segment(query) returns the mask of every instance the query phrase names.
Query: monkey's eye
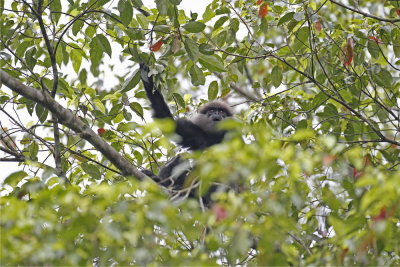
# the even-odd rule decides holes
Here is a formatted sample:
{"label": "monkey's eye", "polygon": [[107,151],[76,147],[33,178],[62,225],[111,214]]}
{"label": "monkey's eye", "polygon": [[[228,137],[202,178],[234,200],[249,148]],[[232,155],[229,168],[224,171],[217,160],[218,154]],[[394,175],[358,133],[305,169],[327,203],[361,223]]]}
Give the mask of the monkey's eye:
{"label": "monkey's eye", "polygon": [[211,116],[217,113],[217,110],[213,109],[208,109],[206,113],[207,116]]}

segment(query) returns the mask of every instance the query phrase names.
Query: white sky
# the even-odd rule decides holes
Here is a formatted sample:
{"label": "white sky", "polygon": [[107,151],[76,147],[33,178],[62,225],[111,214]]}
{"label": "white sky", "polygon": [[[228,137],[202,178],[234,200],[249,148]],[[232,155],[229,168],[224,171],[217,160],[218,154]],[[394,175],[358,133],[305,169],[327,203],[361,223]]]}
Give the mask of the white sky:
{"label": "white sky", "polygon": [[[186,15],[190,15],[190,12],[199,14],[199,17],[201,17],[206,7],[212,0],[202,1],[186,0],[182,0],[181,5],[180,3],[179,8],[185,10]],[[18,171],[22,170],[22,166],[18,166],[19,163],[13,162],[0,162],[0,182],[4,180],[8,176],[12,173]],[[7,127],[12,128],[12,126],[7,116],[2,112],[0,112],[0,121],[2,125]],[[24,110],[22,110],[17,112],[23,122],[32,120],[29,114]],[[110,79],[108,76],[107,79],[104,79],[104,88],[110,88],[115,85],[117,79]],[[151,8],[155,8],[155,4],[154,0],[142,0],[144,6]],[[45,162],[51,166],[54,166],[52,157]],[[115,61],[116,63],[118,59],[117,53],[113,53],[113,58],[110,59]],[[0,90],[7,92],[9,89],[2,86]],[[0,150],[0,157],[4,157],[6,155]],[[48,133],[43,132],[43,137],[48,135]],[[65,65],[63,69],[65,72]],[[82,62],[82,66],[85,64]],[[38,131],[37,134],[41,134]],[[72,73],[74,71],[71,69]]]}

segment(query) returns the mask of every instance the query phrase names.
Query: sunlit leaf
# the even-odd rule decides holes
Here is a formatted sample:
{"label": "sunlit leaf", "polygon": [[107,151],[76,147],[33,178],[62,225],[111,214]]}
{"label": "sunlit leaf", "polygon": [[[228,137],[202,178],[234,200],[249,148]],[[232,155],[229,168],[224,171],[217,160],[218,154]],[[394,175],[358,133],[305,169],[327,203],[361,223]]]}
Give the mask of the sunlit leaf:
{"label": "sunlit leaf", "polygon": [[221,72],[225,72],[224,64],[221,58],[217,55],[208,55],[200,54],[199,59],[200,64],[211,71]]}
{"label": "sunlit leaf", "polygon": [[192,33],[198,33],[204,30],[206,25],[198,21],[190,21],[190,22],[184,25],[183,28],[189,32]]}

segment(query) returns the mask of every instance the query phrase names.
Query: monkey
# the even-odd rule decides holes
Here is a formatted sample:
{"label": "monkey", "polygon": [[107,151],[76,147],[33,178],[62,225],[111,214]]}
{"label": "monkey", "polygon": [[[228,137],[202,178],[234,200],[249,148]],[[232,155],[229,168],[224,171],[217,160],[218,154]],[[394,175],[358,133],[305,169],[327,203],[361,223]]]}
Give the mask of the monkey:
{"label": "monkey", "polygon": [[[140,66],[140,76],[153,111],[153,118],[169,118],[174,120],[176,124],[175,133],[180,136],[179,145],[191,151],[195,151],[202,150],[214,145],[222,142],[227,131],[218,128],[217,124],[224,120],[233,117],[233,111],[227,104],[221,101],[217,100],[212,101],[200,107],[197,114],[191,120],[182,118],[174,119],[172,114],[160,91],[154,88],[153,77],[149,75],[149,67],[142,63]],[[183,161],[179,154],[161,168],[158,176],[148,170],[141,171],[162,186],[178,191],[184,188],[186,181],[191,169],[187,162]],[[212,187],[202,198],[205,204],[210,203],[210,195],[218,188]],[[195,196],[194,192],[190,192],[189,197]]]}

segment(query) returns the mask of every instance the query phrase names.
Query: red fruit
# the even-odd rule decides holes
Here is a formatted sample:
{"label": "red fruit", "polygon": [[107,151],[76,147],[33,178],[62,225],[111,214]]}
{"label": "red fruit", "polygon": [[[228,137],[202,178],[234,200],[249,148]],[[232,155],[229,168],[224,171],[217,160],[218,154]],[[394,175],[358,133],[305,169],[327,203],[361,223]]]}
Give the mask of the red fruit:
{"label": "red fruit", "polygon": [[400,9],[397,9],[396,12],[397,15],[400,16]]}
{"label": "red fruit", "polygon": [[215,217],[216,217],[216,221],[219,222],[228,217],[228,212],[224,207],[219,204],[214,204],[212,207],[212,211]]}
{"label": "red fruit", "polygon": [[258,0],[257,3],[257,5],[259,5],[264,1],[262,0]]}
{"label": "red fruit", "polygon": [[159,51],[164,43],[163,42],[163,38],[162,38],[157,41],[157,42],[150,46],[150,50],[154,52],[155,52]]}
{"label": "red fruit", "polygon": [[263,18],[267,15],[268,11],[268,4],[266,3],[264,3],[260,6],[259,11],[259,17],[262,18]]}
{"label": "red fruit", "polygon": [[105,133],[107,131],[103,128],[100,128],[97,130],[99,135],[101,135]]}

